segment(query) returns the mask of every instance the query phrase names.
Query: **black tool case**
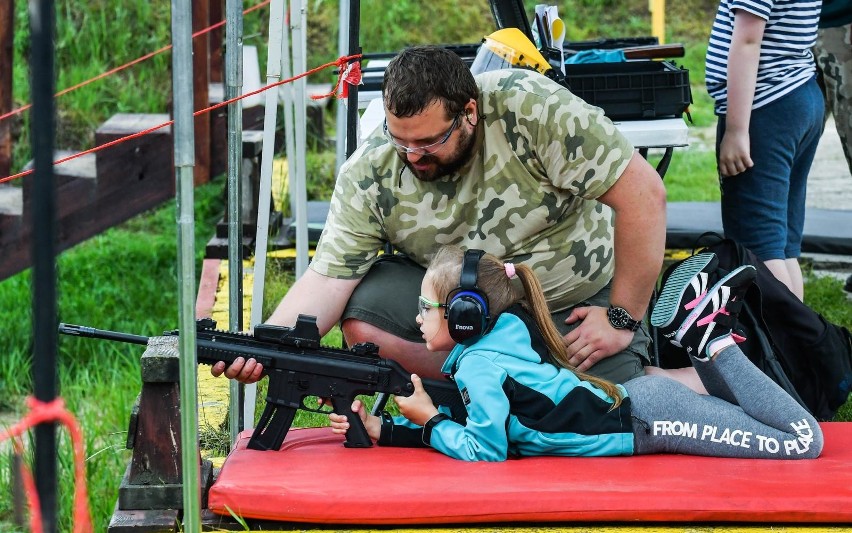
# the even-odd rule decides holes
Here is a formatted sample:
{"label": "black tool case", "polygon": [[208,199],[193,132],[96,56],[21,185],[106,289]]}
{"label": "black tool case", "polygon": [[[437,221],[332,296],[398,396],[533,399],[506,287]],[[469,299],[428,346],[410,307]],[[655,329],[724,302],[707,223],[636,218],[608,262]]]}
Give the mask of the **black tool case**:
{"label": "black tool case", "polygon": [[668,117],[680,117],[692,101],[688,70],[681,68],[669,61],[642,60],[616,63],[603,63],[569,64],[565,66],[567,86],[573,93],[587,102],[602,109],[611,120],[632,120]]}

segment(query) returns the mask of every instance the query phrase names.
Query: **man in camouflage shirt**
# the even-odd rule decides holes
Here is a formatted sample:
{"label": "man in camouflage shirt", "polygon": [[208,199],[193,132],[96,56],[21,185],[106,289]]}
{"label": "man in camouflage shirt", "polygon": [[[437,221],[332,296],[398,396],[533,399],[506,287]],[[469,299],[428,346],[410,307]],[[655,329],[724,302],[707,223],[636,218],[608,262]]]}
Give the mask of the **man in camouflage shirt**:
{"label": "man in camouflage shirt", "polygon": [[[648,339],[644,329],[616,328],[607,316],[610,305],[624,309],[634,320],[642,320],[662,262],[665,237],[665,192],[659,176],[601,112],[556,83],[533,71],[510,69],[473,76],[459,56],[440,47],[414,47],[401,52],[386,68],[383,89],[386,119],[384,126],[367,139],[340,170],[325,228],[308,271],[293,285],[268,322],[292,326],[298,313],[316,315],[322,334],[340,320],[347,344],[370,341],[380,346],[380,353],[422,376],[436,376],[447,354],[428,353],[416,322],[416,301],[425,267],[442,244],[484,249],[506,261],[522,262],[535,269],[576,368],[620,383],[641,374],[648,357]],[[261,376],[256,364],[232,364],[225,374],[250,383]],[[406,258],[378,256],[386,242]]]}

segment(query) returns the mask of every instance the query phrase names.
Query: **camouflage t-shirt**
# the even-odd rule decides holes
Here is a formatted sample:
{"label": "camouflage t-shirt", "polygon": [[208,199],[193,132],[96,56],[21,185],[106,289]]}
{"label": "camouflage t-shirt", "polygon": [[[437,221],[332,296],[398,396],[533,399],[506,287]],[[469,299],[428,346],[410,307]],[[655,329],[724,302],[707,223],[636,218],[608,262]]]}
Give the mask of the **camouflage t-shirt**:
{"label": "camouflage t-shirt", "polygon": [[612,210],[595,200],[613,186],[633,155],[633,148],[598,108],[592,107],[549,79],[527,70],[501,70],[476,76],[481,93],[477,106],[481,115],[472,160],[457,173],[431,182],[420,181],[406,168],[393,146],[385,140],[380,129],[367,139],[342,168],[335,187],[326,224],[310,267],[321,275],[353,280],[364,276],[386,241],[424,267],[442,244],[483,249],[506,261],[528,264],[539,277],[552,310],[561,310],[596,294],[611,278],[614,265]]}

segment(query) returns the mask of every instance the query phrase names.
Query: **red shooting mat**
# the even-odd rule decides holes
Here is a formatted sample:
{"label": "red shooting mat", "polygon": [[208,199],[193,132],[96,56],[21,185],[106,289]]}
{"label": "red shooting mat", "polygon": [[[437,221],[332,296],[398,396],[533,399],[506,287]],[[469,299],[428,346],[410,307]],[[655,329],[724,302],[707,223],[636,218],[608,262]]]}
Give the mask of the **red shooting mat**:
{"label": "red shooting mat", "polygon": [[852,422],[821,423],[825,434],[824,454],[817,460],[761,460],[712,458],[678,455],[590,458],[532,457],[497,463],[471,463],[455,460],[430,449],[387,448],[351,449],[342,447],[342,437],[332,434],[329,428],[291,429],[280,452],[246,450],[250,433],[241,434],[236,449],[227,458],[209,494],[209,509],[218,514],[231,515],[227,508],[244,518],[328,524],[473,524],[521,522],[699,522],[852,523]]}

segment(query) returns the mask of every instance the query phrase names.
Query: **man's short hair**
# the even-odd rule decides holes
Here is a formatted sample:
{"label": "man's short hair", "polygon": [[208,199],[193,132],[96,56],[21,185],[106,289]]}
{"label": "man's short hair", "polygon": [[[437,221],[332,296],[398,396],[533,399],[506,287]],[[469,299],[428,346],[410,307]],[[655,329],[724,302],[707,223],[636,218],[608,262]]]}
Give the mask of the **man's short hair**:
{"label": "man's short hair", "polygon": [[469,68],[457,54],[439,46],[417,46],[404,49],[390,62],[385,71],[382,87],[384,106],[396,117],[409,117],[419,114],[435,100],[442,101],[449,118],[461,113],[471,98],[477,99],[479,94],[477,85]]}

